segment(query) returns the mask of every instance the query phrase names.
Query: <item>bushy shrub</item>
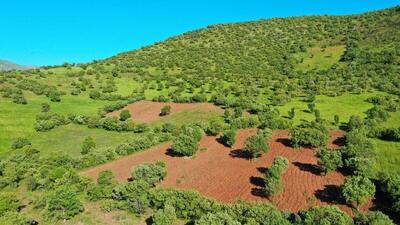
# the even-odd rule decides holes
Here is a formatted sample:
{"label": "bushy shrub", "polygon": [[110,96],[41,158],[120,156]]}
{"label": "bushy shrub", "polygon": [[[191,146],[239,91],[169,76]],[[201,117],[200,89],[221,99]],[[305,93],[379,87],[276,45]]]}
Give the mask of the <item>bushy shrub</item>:
{"label": "bushy shrub", "polygon": [[215,213],[209,213],[203,216],[198,220],[195,223],[195,225],[221,225],[219,224],[228,225],[241,225],[241,223],[234,219],[228,214],[223,212],[219,212]]}
{"label": "bushy shrub", "polygon": [[343,166],[342,157],[341,153],[339,150],[324,148],[322,148],[318,150],[316,154],[319,159],[318,160],[318,164],[322,172],[325,174],[329,172],[334,171]]}
{"label": "bushy shrub", "polygon": [[166,204],[175,208],[177,217],[186,219],[195,220],[200,218],[209,212],[213,212],[221,207],[219,204],[211,200],[205,198],[201,196],[198,192],[190,191],[185,191],[173,189],[151,189],[150,192],[151,205],[155,208],[164,208]]}
{"label": "bushy shrub", "polygon": [[24,147],[28,145],[31,145],[31,141],[29,139],[21,137],[18,138],[14,140],[13,141],[11,147],[13,149],[19,149]]}
{"label": "bushy shrub", "polygon": [[206,126],[204,130],[207,135],[212,136],[216,136],[218,135],[224,130],[225,126],[222,122],[216,121],[210,121],[207,126]]}
{"label": "bushy shrub", "polygon": [[202,133],[200,128],[196,126],[192,126],[194,127],[187,127],[183,128],[183,130],[174,140],[174,142],[171,148],[174,153],[179,155],[188,156],[193,156],[197,151],[199,146],[199,142],[201,139]]}
{"label": "bushy shrub", "polygon": [[174,132],[176,128],[175,124],[171,123],[164,123],[161,127],[161,131],[166,133],[170,133]]}
{"label": "bushy shrub", "polygon": [[222,143],[223,143],[227,146],[231,147],[235,144],[236,140],[236,131],[237,133],[236,129],[232,128],[228,129],[230,130],[225,131],[220,139]]}
{"label": "bushy shrub", "polygon": [[328,130],[323,124],[315,122],[310,122],[312,123],[303,123],[300,125],[295,127],[290,130],[291,142],[294,147],[299,147],[304,145],[305,146],[320,147],[325,145],[329,137],[329,133]]}
{"label": "bushy shrub", "polygon": [[380,175],[378,184],[377,186],[384,195],[386,200],[386,204],[392,213],[397,214],[397,216],[400,212],[400,175],[398,174],[389,174],[385,173]]}
{"label": "bushy shrub", "polygon": [[87,154],[93,149],[96,147],[96,143],[94,142],[93,138],[89,136],[90,137],[86,137],[82,143],[81,148],[81,154],[83,155]]}
{"label": "bushy shrub", "polygon": [[352,115],[349,120],[347,124],[347,130],[350,131],[361,128],[364,124],[363,120],[358,116]]}
{"label": "bushy shrub", "polygon": [[51,130],[52,129],[59,126],[68,124],[70,121],[63,116],[58,114],[48,112],[46,113],[39,113],[36,117],[35,130],[38,131],[42,132]]}
{"label": "bushy shrub", "polygon": [[389,128],[381,130],[379,134],[379,138],[384,140],[393,141],[399,142],[400,140],[400,128]]}
{"label": "bushy shrub", "polygon": [[367,111],[367,115],[369,119],[374,119],[380,121],[387,121],[387,120],[390,116],[388,112],[382,107],[378,106],[374,106],[374,107],[368,110]]}
{"label": "bushy shrub", "polygon": [[171,205],[167,205],[162,209],[158,210],[154,215],[152,219],[153,219],[153,224],[156,225],[171,225],[176,219],[176,215],[174,207],[170,206]]}
{"label": "bushy shrub", "polygon": [[257,116],[252,116],[248,117],[239,117],[234,119],[230,121],[231,126],[236,128],[239,129],[251,128],[256,127],[259,125],[259,121]]}
{"label": "bushy shrub", "polygon": [[355,225],[394,225],[393,221],[386,215],[379,211],[370,211],[372,212],[362,213],[360,214],[355,217],[354,222]]}
{"label": "bushy shrub", "polygon": [[342,187],[342,194],[347,203],[352,204],[358,207],[363,204],[364,204],[374,195],[375,191],[375,187],[374,185],[368,178],[360,176],[352,176],[348,178],[347,177],[346,181]]}
{"label": "bushy shrub", "polygon": [[52,218],[59,220],[68,220],[82,212],[84,209],[83,205],[80,201],[77,195],[76,191],[72,190],[73,188],[65,186],[67,187],[62,187],[56,190],[48,196],[47,201],[47,207],[46,205],[47,215]]}
{"label": "bushy shrub", "polygon": [[251,136],[247,138],[244,145],[244,149],[252,158],[256,158],[260,156],[269,150],[269,146],[267,142],[267,140],[269,137],[270,133],[260,132],[258,134]]}
{"label": "bushy shrub", "polygon": [[22,204],[17,198],[14,194],[5,192],[1,192],[3,193],[0,193],[0,217],[4,216],[7,212],[18,212],[22,206]]}
{"label": "bushy shrub", "polygon": [[172,146],[172,149],[174,153],[185,156],[192,156],[197,152],[199,145],[198,140],[197,140],[192,136],[185,134],[182,133],[177,137],[174,139],[174,142]]}
{"label": "bushy shrub", "polygon": [[125,121],[131,118],[131,114],[130,114],[129,110],[125,109],[121,111],[120,114],[120,119],[121,121]]}
{"label": "bushy shrub", "polygon": [[352,225],[353,223],[352,218],[342,211],[336,206],[315,206],[307,210],[304,210],[300,211],[299,215],[302,221],[301,224],[306,225]]}
{"label": "bushy shrub", "polygon": [[345,160],[345,166],[350,170],[353,175],[361,176],[371,178],[375,173],[374,169],[375,167],[374,163],[375,161],[373,159],[361,157],[353,157]]}
{"label": "bushy shrub", "polygon": [[273,195],[277,194],[283,190],[283,186],[282,184],[281,177],[283,173],[286,169],[289,163],[289,162],[286,158],[279,156],[275,157],[272,165],[267,171],[264,176],[265,186],[264,188],[264,192],[268,195]]}
{"label": "bushy shrub", "polygon": [[45,112],[43,113],[48,112],[50,111],[50,105],[47,103],[42,103],[41,107],[42,105],[42,112]]}
{"label": "bushy shrub", "polygon": [[165,116],[170,114],[171,112],[171,107],[170,105],[166,105],[161,108],[160,116]]}
{"label": "bushy shrub", "polygon": [[166,175],[166,167],[165,163],[161,161],[157,161],[156,163],[145,163],[134,168],[133,172],[132,173],[132,179],[137,180],[143,180],[150,184],[150,185],[154,185],[161,181]]}

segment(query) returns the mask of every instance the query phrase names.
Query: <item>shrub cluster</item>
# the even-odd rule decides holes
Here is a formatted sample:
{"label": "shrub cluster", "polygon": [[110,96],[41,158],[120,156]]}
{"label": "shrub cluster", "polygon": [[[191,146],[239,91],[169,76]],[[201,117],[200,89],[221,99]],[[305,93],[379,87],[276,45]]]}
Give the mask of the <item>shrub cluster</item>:
{"label": "shrub cluster", "polygon": [[264,189],[264,193],[268,195],[275,195],[279,193],[283,190],[283,186],[282,182],[281,177],[283,173],[286,169],[289,163],[289,162],[286,158],[279,156],[275,157],[272,165],[266,172],[264,176],[265,185]]}
{"label": "shrub cluster", "polygon": [[66,119],[63,115],[55,114],[57,113],[45,112],[41,112],[43,113],[39,113],[36,117],[36,122],[34,127],[36,131],[45,132],[43,131],[48,131],[56,127],[68,124],[70,121],[67,117]]}
{"label": "shrub cluster", "polygon": [[312,122],[305,122],[295,127],[290,130],[291,142],[294,147],[306,146],[319,147],[324,146],[326,143],[329,137],[329,133],[327,128],[322,123]]}
{"label": "shrub cluster", "polygon": [[270,130],[261,130],[255,135],[248,137],[244,145],[244,149],[251,157],[252,158],[256,158],[260,156],[269,150],[269,146],[267,142],[271,135],[272,134]]}
{"label": "shrub cluster", "polygon": [[181,132],[174,140],[172,147],[171,147],[173,152],[178,155],[187,156],[191,156],[195,155],[198,149],[200,140],[201,140],[202,135],[202,131],[200,127],[196,126],[184,126]]}

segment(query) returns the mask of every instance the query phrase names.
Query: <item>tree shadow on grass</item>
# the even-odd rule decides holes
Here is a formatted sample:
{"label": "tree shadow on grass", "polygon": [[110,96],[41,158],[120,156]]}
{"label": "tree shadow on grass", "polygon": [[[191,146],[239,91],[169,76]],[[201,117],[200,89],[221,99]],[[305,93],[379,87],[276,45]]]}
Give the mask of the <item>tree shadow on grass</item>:
{"label": "tree shadow on grass", "polygon": [[346,202],[342,199],[341,195],[341,191],[339,186],[335,185],[326,185],[325,184],[324,189],[315,191],[315,197],[321,201],[322,202],[328,203],[331,204],[346,204]]}
{"label": "tree shadow on grass", "polygon": [[276,142],[278,142],[282,144],[287,147],[292,147],[292,145],[290,139],[286,138],[280,138],[276,139]]}
{"label": "tree shadow on grass", "polygon": [[310,163],[294,162],[292,164],[299,168],[302,171],[306,171],[311,173],[315,175],[321,175],[321,171],[319,167],[316,165]]}
{"label": "tree shadow on grass", "polygon": [[234,149],[236,150],[232,150],[229,154],[231,157],[236,158],[242,158],[248,160],[252,159],[251,155],[246,151],[242,149]]}

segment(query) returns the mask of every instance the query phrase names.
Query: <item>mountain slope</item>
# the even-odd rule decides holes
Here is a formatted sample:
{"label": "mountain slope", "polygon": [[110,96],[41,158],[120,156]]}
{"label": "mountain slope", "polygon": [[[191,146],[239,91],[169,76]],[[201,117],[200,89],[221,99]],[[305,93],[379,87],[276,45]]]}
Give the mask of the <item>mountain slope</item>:
{"label": "mountain slope", "polygon": [[[399,72],[400,32],[400,6],[389,9],[357,15],[345,16],[317,16],[262,20],[251,22],[218,25],[210,26],[204,29],[186,33],[138,50],[120,54],[100,63],[113,64],[119,72],[138,74],[142,76],[169,75],[180,77],[187,80],[204,80],[204,78],[222,78],[226,80],[236,81],[260,79],[273,86],[275,80],[282,84],[282,80],[291,79],[301,76],[303,81],[314,83],[321,83],[321,77],[315,75],[324,74],[334,87],[340,91],[350,90],[353,83],[366,82],[376,88],[382,76],[391,80],[393,75]],[[333,48],[344,49],[324,69],[316,70],[312,68],[308,71],[300,70],[298,65],[309,57],[314,57],[312,51],[313,47],[323,53],[326,48]],[[325,90],[314,90],[321,93]],[[299,82],[292,80],[294,85]],[[326,58],[332,57],[325,54]],[[365,78],[365,73],[370,74]]]}
{"label": "mountain slope", "polygon": [[4,60],[0,60],[0,71],[17,70],[23,70],[35,68],[32,66],[27,66],[19,65],[9,61]]}

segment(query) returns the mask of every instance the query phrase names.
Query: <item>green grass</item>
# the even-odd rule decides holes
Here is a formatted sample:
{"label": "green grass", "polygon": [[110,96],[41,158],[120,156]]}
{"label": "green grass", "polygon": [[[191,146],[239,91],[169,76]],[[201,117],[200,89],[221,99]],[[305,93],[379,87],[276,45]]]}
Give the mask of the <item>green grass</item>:
{"label": "green grass", "polygon": [[[374,93],[352,94],[345,94],[337,97],[319,96],[316,97],[316,109],[320,110],[322,118],[330,122],[333,122],[334,115],[339,115],[340,119],[340,122],[347,122],[351,115],[358,115],[362,117],[366,117],[365,112],[374,106],[370,103],[366,102],[369,97],[376,96],[379,92],[372,92]],[[315,119],[314,113],[310,113],[308,110],[308,102],[304,101],[306,98],[295,98],[290,102],[278,108],[282,116],[287,116],[291,108],[295,108],[295,114],[294,123],[297,124],[301,123],[304,120],[310,121]]]}
{"label": "green grass", "polygon": [[141,86],[140,85],[137,81],[135,81],[129,76],[123,76],[120,78],[115,79],[116,85],[118,89],[118,90],[116,93],[124,96],[132,94],[132,91],[137,88]]}
{"label": "green grass", "polygon": [[396,111],[398,112],[390,112],[389,115],[390,113],[390,118],[386,121],[381,124],[382,127],[391,128],[396,128],[400,127],[400,111]]}
{"label": "green grass", "polygon": [[35,117],[41,110],[41,104],[46,102],[50,104],[52,112],[55,112],[63,115],[67,115],[71,113],[86,115],[98,114],[97,113],[98,108],[109,103],[105,101],[94,101],[83,95],[79,96],[69,96],[71,95],[62,96],[62,101],[58,103],[51,102],[49,99],[43,96],[37,96],[27,91],[25,94],[29,104],[23,105],[15,104],[8,100],[2,101],[0,103],[0,152],[3,152],[9,149],[13,139],[20,137],[34,138],[39,133],[34,130]]}
{"label": "green grass", "polygon": [[376,161],[377,159],[376,167],[376,171],[381,172],[400,173],[400,142],[392,142],[375,139],[374,140],[376,147],[377,154]]}
{"label": "green grass", "polygon": [[327,47],[324,49],[320,47],[315,47],[308,49],[306,53],[300,53],[296,54],[296,57],[301,60],[303,61],[297,65],[295,69],[306,71],[314,69],[326,69],[330,68],[333,64],[338,63],[341,56],[344,52],[345,50],[345,46],[343,45],[339,45],[335,46]]}
{"label": "green grass", "polygon": [[155,125],[160,125],[167,122],[172,123],[179,126],[181,125],[199,122],[207,122],[213,120],[222,120],[222,112],[212,111],[197,110],[193,109],[195,110],[186,110],[160,119],[159,121],[155,122]]}
{"label": "green grass", "polygon": [[91,129],[81,125],[70,124],[68,125],[56,128],[48,132],[38,132],[30,137],[34,147],[40,150],[43,155],[55,154],[60,153],[65,153],[73,157],[79,157],[81,149],[81,144],[85,138],[89,136],[93,138],[96,144],[96,149],[100,150],[113,149],[120,144],[126,142],[133,137],[139,135],[131,132],[116,132],[108,131],[101,129]]}

